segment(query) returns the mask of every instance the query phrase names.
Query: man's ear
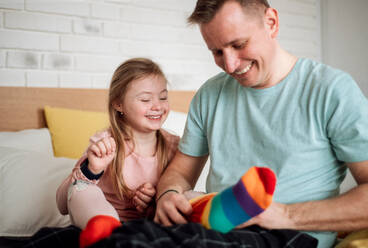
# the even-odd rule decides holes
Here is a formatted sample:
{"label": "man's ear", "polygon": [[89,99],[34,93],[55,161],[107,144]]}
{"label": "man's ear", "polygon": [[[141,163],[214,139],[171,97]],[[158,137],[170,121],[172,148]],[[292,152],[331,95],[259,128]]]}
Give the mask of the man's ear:
{"label": "man's ear", "polygon": [[279,31],[279,22],[278,13],[276,9],[272,8],[267,8],[265,12],[264,19],[266,29],[269,30],[270,36],[272,39],[276,39],[277,36]]}

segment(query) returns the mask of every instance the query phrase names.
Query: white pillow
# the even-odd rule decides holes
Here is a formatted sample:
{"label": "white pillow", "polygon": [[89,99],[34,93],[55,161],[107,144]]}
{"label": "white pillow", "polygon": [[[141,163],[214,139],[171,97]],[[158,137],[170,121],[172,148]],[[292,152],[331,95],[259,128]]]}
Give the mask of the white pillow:
{"label": "white pillow", "polygon": [[353,188],[353,187],[357,186],[357,183],[351,173],[349,169],[348,168],[347,173],[345,179],[343,181],[340,186],[340,192],[341,194],[346,192]]}
{"label": "white pillow", "polygon": [[166,130],[179,136],[182,137],[184,130],[186,122],[187,116],[187,114],[185,113],[173,111],[170,111],[168,116],[162,127]]}
{"label": "white pillow", "polygon": [[14,132],[0,132],[0,146],[17,148],[27,150],[40,152],[49,155],[53,155],[53,150],[52,146],[51,137],[48,128],[42,128],[40,129],[28,129],[20,131]]}
{"label": "white pillow", "polygon": [[46,226],[61,227],[70,225],[69,216],[62,216],[59,212],[56,205],[56,189],[71,171],[77,160],[62,158],[57,158],[32,151],[28,151],[6,147],[0,147],[0,236],[6,236],[10,237],[21,236],[31,236],[41,228]]}
{"label": "white pillow", "polygon": [[207,192],[206,187],[206,181],[208,176],[210,165],[210,159],[208,159],[199,177],[193,190],[196,191],[203,192]]}

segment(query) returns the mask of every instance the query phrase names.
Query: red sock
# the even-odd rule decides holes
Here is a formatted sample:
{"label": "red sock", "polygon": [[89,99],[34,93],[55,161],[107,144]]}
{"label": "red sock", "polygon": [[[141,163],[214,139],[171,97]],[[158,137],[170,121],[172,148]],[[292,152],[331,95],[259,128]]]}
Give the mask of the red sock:
{"label": "red sock", "polygon": [[201,223],[201,219],[203,214],[204,209],[209,201],[217,194],[215,193],[211,193],[209,194],[205,194],[201,196],[190,200],[191,205],[193,210],[190,216],[189,217],[189,221],[192,222],[197,223]]}
{"label": "red sock", "polygon": [[111,216],[101,215],[97,215],[89,220],[85,228],[81,233],[79,239],[79,243],[81,248],[83,248],[91,245],[106,237],[110,236],[113,230],[121,225],[120,221],[119,221],[115,218]]}

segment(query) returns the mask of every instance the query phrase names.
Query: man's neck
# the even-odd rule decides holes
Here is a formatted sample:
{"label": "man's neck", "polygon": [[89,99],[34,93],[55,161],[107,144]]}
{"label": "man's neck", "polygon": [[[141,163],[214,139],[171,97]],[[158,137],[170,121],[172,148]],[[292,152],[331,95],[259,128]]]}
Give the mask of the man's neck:
{"label": "man's neck", "polygon": [[273,77],[274,85],[278,84],[279,83],[291,72],[294,67],[294,66],[297,61],[297,57],[291,54],[285,50],[280,47],[279,47],[278,51],[276,54],[276,59],[274,60],[273,69],[273,73],[274,71]]}

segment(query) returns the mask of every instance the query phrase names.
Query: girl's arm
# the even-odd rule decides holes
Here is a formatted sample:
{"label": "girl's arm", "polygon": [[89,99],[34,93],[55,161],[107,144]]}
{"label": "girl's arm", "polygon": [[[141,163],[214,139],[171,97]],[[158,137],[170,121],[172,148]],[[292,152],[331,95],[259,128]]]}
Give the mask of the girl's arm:
{"label": "girl's arm", "polygon": [[[83,180],[88,181],[94,183],[98,183],[98,180],[94,179],[89,179],[85,176],[81,170],[81,165],[87,158],[93,163],[88,165],[88,169],[94,174],[99,174],[94,172],[97,164],[97,169],[100,169],[99,166],[105,167],[105,163],[106,164],[110,163],[114,155],[111,152],[107,159],[106,156],[101,156],[104,158],[99,158],[93,155],[94,154],[101,152],[98,144],[105,139],[109,140],[112,139],[109,131],[102,131],[104,132],[99,132],[94,135],[90,138],[90,144],[85,153],[78,161],[73,169],[71,174],[64,180],[58,188],[56,194],[56,200],[58,208],[61,214],[65,215],[68,214],[67,201],[68,190],[70,185],[76,180]],[[106,153],[107,149],[102,149],[105,150],[101,153]],[[115,147],[115,144],[113,140],[113,146]],[[115,148],[113,150],[115,153]],[[104,142],[101,143],[104,144]]]}

